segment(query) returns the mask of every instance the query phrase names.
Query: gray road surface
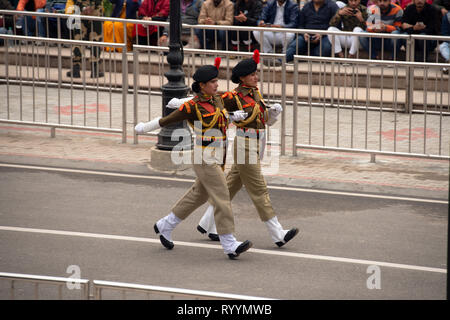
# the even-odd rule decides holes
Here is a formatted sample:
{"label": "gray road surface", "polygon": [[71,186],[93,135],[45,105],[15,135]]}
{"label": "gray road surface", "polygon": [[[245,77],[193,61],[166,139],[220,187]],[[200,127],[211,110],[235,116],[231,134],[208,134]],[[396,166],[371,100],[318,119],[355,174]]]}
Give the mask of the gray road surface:
{"label": "gray road surface", "polygon": [[[427,203],[281,190],[270,190],[270,195],[280,221],[285,228],[300,227],[300,236],[281,249],[274,245],[244,190],[240,192],[233,202],[237,238],[242,241],[246,239],[253,241],[255,247],[235,261],[230,261],[219,247],[202,247],[201,245],[217,245],[195,230],[205,206],[196,211],[177,228],[173,235],[174,241],[184,241],[171,251],[166,250],[158,243],[123,240],[102,239],[94,235],[86,237],[6,230],[1,227],[12,227],[72,231],[97,234],[157,239],[152,227],[159,218],[169,213],[171,207],[192,184],[188,182],[156,180],[0,167],[0,266],[0,271],[67,277],[66,269],[70,265],[79,265],[82,278],[154,285],[285,299],[445,299],[447,224],[447,204]],[[367,272],[370,265],[380,265],[380,289],[367,289],[367,280],[373,274]],[[0,281],[0,299],[8,299],[9,291],[5,281]],[[342,262],[341,258],[375,261],[371,263]],[[435,268],[414,270],[415,266]],[[385,266],[386,262],[397,264],[393,267]],[[281,253],[295,253],[291,257]]]}

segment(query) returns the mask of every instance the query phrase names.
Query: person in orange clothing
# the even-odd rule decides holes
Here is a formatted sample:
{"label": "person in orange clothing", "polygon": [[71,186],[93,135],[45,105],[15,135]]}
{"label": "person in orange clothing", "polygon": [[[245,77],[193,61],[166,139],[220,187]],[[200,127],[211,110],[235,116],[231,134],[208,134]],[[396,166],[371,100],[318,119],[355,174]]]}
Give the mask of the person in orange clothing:
{"label": "person in orange clothing", "polygon": [[[370,7],[369,16],[366,23],[367,25],[366,32],[377,33],[384,33],[399,34],[401,31],[401,21],[403,14],[402,8],[398,5],[391,2],[391,0],[379,0],[377,6]],[[360,37],[360,43],[364,50],[370,54],[371,59],[378,59],[382,58],[380,50],[384,47],[384,50],[391,52],[391,56],[393,57],[399,53],[400,41],[396,41],[395,48],[393,39],[383,38],[385,39],[372,37],[373,38]],[[370,41],[371,43],[371,51],[370,48]]]}
{"label": "person in orange clothing", "polygon": [[[137,11],[142,1],[140,0],[109,0],[114,6],[114,8],[111,17],[126,19],[137,19]],[[104,38],[104,42],[119,43],[124,43],[125,38],[124,35],[124,27],[122,22],[105,21],[103,25]],[[131,51],[134,37],[133,36],[135,25],[130,23],[126,23],[127,51]],[[112,50],[112,48],[108,47],[106,49],[107,51]],[[119,52],[123,50],[120,48],[115,49]]]}
{"label": "person in orange clothing", "polygon": [[[45,21],[42,17],[24,16],[19,16],[16,25],[16,29],[23,29],[23,35],[32,36],[36,34],[35,26],[37,21],[38,28],[37,33],[39,37],[46,37]],[[27,11],[44,12],[44,8],[46,4],[46,0],[19,0],[16,9],[18,11]]]}

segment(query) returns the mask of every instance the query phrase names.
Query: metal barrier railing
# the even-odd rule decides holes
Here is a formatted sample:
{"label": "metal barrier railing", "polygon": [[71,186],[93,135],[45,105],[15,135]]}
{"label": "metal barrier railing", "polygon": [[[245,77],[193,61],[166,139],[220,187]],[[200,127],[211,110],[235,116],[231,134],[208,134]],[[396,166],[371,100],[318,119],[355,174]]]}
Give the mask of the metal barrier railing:
{"label": "metal barrier railing", "polygon": [[[182,24],[182,28],[190,31],[190,37],[193,38],[196,30],[213,30],[216,34],[214,45],[214,49],[219,49],[222,44],[217,41],[217,32],[223,30],[229,31],[237,33],[237,38],[239,41],[239,34],[244,33],[248,33],[249,38],[254,31],[259,32],[259,37],[252,36],[259,42],[262,43],[265,32],[270,32],[286,34],[292,33],[296,35],[301,35],[307,33],[325,35],[329,36],[333,49],[336,36],[355,36],[359,38],[373,38],[388,39],[392,40],[395,48],[397,47],[397,43],[402,40],[405,47],[405,55],[406,61],[414,61],[414,51],[409,49],[414,47],[414,41],[421,40],[430,40],[449,41],[449,37],[439,36],[397,34],[389,33],[349,32],[326,30],[295,29],[281,28],[257,27],[252,27],[212,25],[194,25]],[[30,16],[39,17],[48,22],[48,18],[57,19],[57,37],[61,38],[60,22],[68,19],[82,21],[82,20],[104,22],[122,23],[123,31],[126,35],[126,24],[132,25],[137,34],[137,25],[157,26],[157,39],[161,36],[161,29],[169,26],[169,22],[132,19],[125,19],[110,17],[89,16],[83,15],[24,11],[4,10],[0,10],[0,15],[12,16],[15,17],[15,22],[17,16]],[[221,46],[223,50],[229,50],[229,36],[227,31],[224,41],[225,47]],[[381,57],[384,61],[384,40],[381,43]],[[369,40],[369,52],[367,52],[370,58],[372,51],[372,42]],[[396,50],[393,54],[394,60],[397,60],[399,52]],[[36,20],[35,32],[36,36],[38,31]],[[124,37],[124,44],[127,45],[127,37]],[[48,23],[46,23],[47,27],[46,33],[49,34]],[[136,36],[134,44],[139,44]],[[334,57],[334,50],[331,50],[331,56]],[[242,48],[238,47],[239,51],[246,51]],[[16,34],[16,27],[14,24],[14,34]],[[308,44],[308,55],[311,50]],[[149,42],[145,45],[152,45]],[[252,51],[248,47],[247,51]],[[283,44],[287,46],[288,42]],[[113,31],[115,27],[113,23]],[[113,32],[113,40],[115,40]],[[359,58],[358,54],[355,58]]]}
{"label": "metal barrier railing", "polygon": [[[292,142],[293,155],[297,155],[297,148],[309,148],[361,152],[374,154],[402,155],[443,159],[449,159],[450,151],[450,122],[448,108],[450,104],[450,90],[431,93],[425,89],[421,92],[422,96],[411,94],[408,86],[400,91],[398,84],[394,83],[394,89],[390,98],[392,104],[392,108],[383,108],[383,97],[375,102],[378,106],[371,106],[371,97],[373,90],[370,86],[370,67],[367,60],[358,59],[346,60],[337,58],[302,56],[294,56],[294,70],[298,70],[300,61],[307,62],[310,68],[312,62],[329,63],[333,69],[335,64],[350,63],[353,71],[351,77],[355,76],[355,66],[361,65],[366,66],[369,79],[365,88],[359,93],[366,97],[361,106],[352,105],[343,109],[339,101],[333,101],[334,92],[339,90],[342,85],[346,89],[345,84],[337,84],[329,89],[332,93],[327,96],[320,91],[316,103],[312,101],[312,89],[310,72],[308,75],[308,86],[309,90],[307,103],[300,107],[299,100],[294,98],[292,124],[294,134]],[[383,65],[391,65],[396,73],[399,68],[415,70],[420,67],[431,69],[438,69],[446,65],[444,64],[391,61],[378,61]],[[439,112],[428,112],[427,107],[428,101],[436,100],[436,96],[440,97],[441,101],[447,101],[447,109],[443,109],[445,103],[441,103]],[[299,96],[299,87],[298,76],[294,76],[294,96]],[[413,110],[412,106],[417,98],[423,99],[416,104],[423,106],[423,110]],[[398,105],[401,101],[406,104],[406,112],[399,112]],[[423,144],[414,146],[411,142],[419,140]],[[389,138],[390,144],[386,146],[383,138]],[[435,143],[427,142],[429,138],[433,138]],[[377,90],[375,94],[382,94],[383,90]],[[403,102],[399,98],[399,94],[403,94]],[[352,101],[356,100],[352,91]],[[297,143],[300,138],[303,143]]]}
{"label": "metal barrier railing", "polygon": [[81,299],[85,300],[89,299],[90,293],[90,289],[89,280],[84,279],[70,278],[57,277],[43,276],[24,274],[10,273],[6,273],[0,272],[0,279],[8,280],[11,281],[10,294],[10,299],[13,300],[15,299],[15,285],[17,281],[33,283],[34,285],[34,299],[39,301],[39,284],[49,284],[54,285],[58,287],[58,299],[61,300],[63,299],[63,288],[69,283],[73,285],[78,284],[81,290]]}
{"label": "metal barrier railing", "polygon": [[176,297],[189,298],[203,299],[226,300],[275,300],[268,298],[233,294],[221,293],[208,291],[185,289],[167,287],[133,284],[116,282],[93,280],[94,296],[96,300],[102,300],[102,291],[105,289],[113,290],[122,292],[122,299],[126,299],[126,292],[139,292],[147,294],[147,297],[150,298],[150,294],[156,294],[168,296],[172,299]]}
{"label": "metal barrier railing", "polygon": [[[128,63],[122,63],[122,73],[120,105],[114,100],[111,86],[108,91],[110,99],[105,99],[104,90],[100,90],[100,81],[98,77],[89,80],[86,74],[87,65],[85,55],[82,56],[81,69],[81,77],[78,81],[71,77],[67,77],[63,82],[62,66],[60,61],[61,55],[61,47],[58,48],[58,59],[57,75],[50,75],[51,70],[47,48],[35,51],[32,45],[31,52],[27,50],[24,54],[21,47],[12,49],[5,45],[4,60],[4,67],[6,87],[5,101],[7,110],[1,110],[0,122],[51,127],[53,135],[56,128],[66,128],[118,133],[122,133],[122,141],[126,143],[126,127],[127,115],[126,111],[128,86]],[[124,48],[125,44],[112,44],[100,42],[71,40],[7,35],[0,35],[6,41],[41,41],[45,43],[67,44],[71,46],[80,46],[85,50],[87,46],[94,47],[102,47],[106,45],[118,48]],[[11,106],[10,99],[13,94],[18,100],[18,105]],[[12,66],[9,65],[10,57],[19,63]],[[120,120],[113,123],[113,111]],[[58,104],[51,109],[49,105],[50,101]],[[122,55],[123,61],[127,61],[125,50]],[[106,113],[108,117],[102,117],[100,112]],[[40,57],[44,57],[44,62],[40,64]],[[109,101],[109,105],[105,105],[104,101]],[[31,53],[31,60],[30,64],[28,58]],[[74,106],[75,99],[79,104]],[[72,62],[69,70],[73,70]],[[31,100],[24,101],[28,96]],[[93,70],[91,66],[91,79]],[[99,68],[102,63],[98,63]]]}
{"label": "metal barrier railing", "polygon": [[[34,284],[34,300],[39,300],[39,284],[48,284],[57,286],[58,290],[58,299],[63,300],[63,288],[69,284],[72,286],[80,285],[81,299],[85,300],[92,299],[101,300],[103,297],[103,290],[118,291],[122,292],[122,299],[126,299],[126,292],[138,292],[146,294],[149,300],[151,294],[160,296],[161,295],[172,298],[178,297],[200,299],[229,300],[275,300],[270,298],[216,292],[167,287],[116,282],[97,280],[90,281],[86,279],[55,277],[36,275],[9,273],[0,272],[0,279],[11,281],[10,292],[10,300],[15,300],[16,296],[15,291],[15,286],[17,281],[28,282]],[[90,286],[92,286],[93,295],[90,294]],[[73,288],[71,291],[75,291]]]}
{"label": "metal barrier railing", "polygon": [[[159,99],[167,65],[164,54],[168,51],[167,47],[134,45],[133,52],[126,53],[127,39],[123,44],[99,42],[90,42],[61,39],[0,35],[3,40],[43,42],[46,47],[24,46],[5,48],[5,78],[1,83],[6,82],[6,109],[0,111],[0,122],[52,127],[52,137],[56,128],[69,128],[121,133],[123,143],[127,140],[127,125],[135,125],[138,121],[145,121],[161,114],[160,101],[155,102],[155,96]],[[335,110],[338,118],[345,110],[369,112],[378,111],[380,126],[374,137],[368,136],[370,131],[363,131],[365,135],[364,147],[358,147],[352,132],[349,145],[344,147],[339,139],[341,131],[338,124],[335,148],[374,153],[385,151],[382,145],[383,129],[388,118],[393,114],[395,122],[399,113],[407,113],[412,119],[418,114],[424,114],[423,133],[425,140],[419,153],[410,136],[416,137],[410,122],[408,136],[409,148],[404,152],[412,156],[448,157],[449,152],[446,148],[447,118],[450,106],[450,81],[438,69],[447,65],[436,63],[411,64],[401,61],[354,59],[334,59],[334,49],[331,58],[307,56],[297,57],[294,65],[287,63],[285,53],[261,53],[262,61],[260,65],[260,89],[265,99],[270,102],[281,102],[289,112],[293,105],[307,107],[311,109],[322,108],[324,116],[321,120],[325,129],[327,109]],[[81,44],[85,47],[90,45],[123,49],[121,54],[111,51],[102,54],[103,66],[109,71],[101,81],[76,81],[62,77],[63,68],[68,64],[66,45]],[[220,50],[200,50],[184,48],[186,81],[189,85],[196,66],[211,62],[217,54],[227,59],[222,64],[220,90],[232,90],[229,80],[234,57],[250,57],[251,52]],[[47,18],[74,18],[95,21],[109,21],[160,26],[168,26],[169,22],[160,22],[100,17],[0,10],[1,14],[38,15]],[[345,32],[345,35],[371,38],[378,37],[406,42],[406,60],[414,57],[414,41],[426,39],[435,40],[448,40],[447,37],[417,36]],[[300,134],[290,121],[286,123],[287,112],[282,112],[282,121],[274,125],[281,130],[281,155],[286,154],[286,139],[295,139]],[[183,24],[193,37],[195,29],[252,32],[255,28],[247,27]],[[50,73],[53,67],[49,61],[48,46],[51,42],[57,45],[57,78],[49,76],[40,77],[40,69]],[[322,138],[322,143],[313,143],[311,129],[306,136],[309,141],[298,145],[330,148],[325,131],[313,132]],[[312,30],[290,29],[257,28],[262,38],[264,31],[301,34]],[[425,139],[431,135],[438,135],[439,147],[431,153]],[[10,87],[14,87],[19,100],[18,111],[10,107]],[[133,121],[127,122],[127,95],[133,95]],[[395,127],[393,131],[393,147],[387,152],[397,154],[404,153],[396,148],[399,130]],[[332,43],[343,32],[313,30],[313,32],[329,36]],[[49,104],[56,95],[58,108],[49,113]],[[370,147],[369,140],[378,139],[379,145],[376,149]],[[438,115],[439,122],[428,122],[429,115]],[[133,63],[132,78],[129,77],[128,63]],[[100,102],[110,101],[104,110],[100,110]],[[26,106],[23,100],[26,95],[33,97]],[[360,119],[351,117],[352,129]],[[270,66],[276,60],[280,61],[280,65]],[[138,143],[138,137],[134,134],[134,143]],[[38,97],[45,97],[39,104]],[[93,105],[92,110],[88,107],[90,101]],[[86,64],[83,56],[83,71]],[[14,57],[11,64],[7,63]],[[118,101],[122,102],[118,108]]]}
{"label": "metal barrier railing", "polygon": [[[145,91],[140,91],[140,64],[139,57],[144,52],[148,53],[153,52],[158,53],[159,56],[168,51],[168,47],[145,46],[135,45],[133,48],[133,68],[134,72],[133,76],[134,86],[133,98],[134,104],[134,125],[142,121],[148,121],[152,118],[161,114],[161,107],[156,110],[152,107],[151,98],[152,94],[149,89],[148,100],[143,108],[139,103],[139,93],[145,93]],[[209,50],[191,49],[185,48],[184,52],[187,56],[188,61],[185,80],[189,88],[192,81],[192,76],[195,72],[197,66],[202,66],[205,62],[205,56],[211,57],[218,56],[225,57],[225,76],[220,78],[230,79],[231,75],[230,56],[238,56],[244,58],[251,57],[254,53],[246,52],[237,52]],[[260,66],[260,84],[261,92],[267,101],[279,100],[282,104],[286,104],[286,83],[285,76],[283,76],[281,84],[276,85],[276,82],[265,81],[266,78],[274,77],[276,73],[276,69],[264,69]],[[268,144],[281,145],[282,155],[285,148],[285,126],[286,118],[282,112],[281,123],[273,126],[281,131],[281,141],[268,141]],[[261,59],[280,59],[285,62],[285,56],[281,54],[271,53],[273,54],[261,53]],[[234,89],[230,86],[230,81],[226,81],[226,91]],[[134,143],[137,144],[139,135],[134,133]],[[285,71],[286,63],[282,64],[282,74],[285,75]],[[148,75],[148,83],[151,83],[150,75]],[[223,91],[225,84],[219,87]],[[148,133],[152,136],[156,133]],[[269,137],[271,132],[268,132]]]}

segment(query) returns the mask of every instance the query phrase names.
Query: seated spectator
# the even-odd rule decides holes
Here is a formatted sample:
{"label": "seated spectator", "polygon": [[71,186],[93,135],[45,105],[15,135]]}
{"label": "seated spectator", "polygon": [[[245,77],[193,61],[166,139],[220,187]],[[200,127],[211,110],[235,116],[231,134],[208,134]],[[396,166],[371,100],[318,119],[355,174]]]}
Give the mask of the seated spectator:
{"label": "seated spectator", "polygon": [[[449,12],[442,18],[441,33],[441,35],[450,37],[450,12]],[[442,56],[448,64],[449,62],[450,64],[450,41],[445,41],[439,46],[439,50]],[[443,72],[447,74],[449,73],[449,69],[447,68],[443,68]]]}
{"label": "seated spectator", "polygon": [[[442,17],[446,16],[447,14],[450,10],[450,0],[434,0],[432,4],[441,12]],[[428,0],[427,3],[429,3]]]}
{"label": "seated spectator", "polygon": [[[395,3],[398,4],[403,10],[408,6],[413,3],[413,0],[397,0],[399,1]],[[429,4],[433,4],[433,0],[427,0],[425,1]]]}
{"label": "seated spectator", "polygon": [[[403,11],[400,6],[392,3],[388,0],[378,0],[378,5],[371,8],[367,22],[366,32],[377,33],[383,33],[400,34],[401,20],[403,15]],[[384,52],[380,52],[382,48],[386,51],[390,52],[393,58],[398,53],[401,45],[401,41],[387,38],[377,38],[373,37],[369,38],[365,37],[360,39],[360,43],[364,50],[369,53],[370,59],[379,59],[384,58]],[[371,50],[369,51],[371,45]]]}
{"label": "seated spectator", "polygon": [[[138,10],[138,18],[147,21],[166,21],[169,14],[170,0],[144,0]],[[156,45],[158,41],[158,27],[153,25],[143,25],[139,24],[137,32],[138,34],[138,43],[141,45]]]}
{"label": "seated spectator", "polygon": [[[203,0],[180,0],[181,4],[181,23],[184,24],[195,25],[198,23],[198,19],[203,2]],[[198,38],[195,34],[191,37],[191,29],[187,28],[183,28],[181,31],[181,40],[186,47],[187,48],[193,48],[197,49],[200,48],[200,44]],[[159,45],[163,46],[167,46],[169,41],[169,28],[165,27],[159,40]]]}
{"label": "seated spectator", "polygon": [[[260,15],[262,11],[263,7],[261,0],[236,0],[234,7],[234,20],[233,24],[236,26],[256,26]],[[237,31],[230,31],[230,37],[232,45],[232,50],[249,51],[253,51],[252,36],[252,32],[246,31],[239,31],[239,36]]]}
{"label": "seated spectator", "polygon": [[[47,0],[45,7],[45,12],[54,13],[59,13],[64,14],[66,5],[68,0]],[[47,24],[48,22],[49,37],[54,38],[58,38],[58,18],[48,18]],[[60,33],[61,31],[60,38],[63,39],[69,39],[69,31],[67,27],[67,19],[60,18]],[[55,45],[57,44],[52,44]]]}
{"label": "seated spectator", "polygon": [[[22,34],[28,36],[33,36],[36,34],[40,37],[46,37],[46,31],[45,22],[42,17],[34,17],[30,15],[25,16],[18,16],[16,23],[16,29],[23,29]],[[47,0],[19,0],[16,10],[19,11],[23,11],[44,12],[44,8]],[[37,22],[38,29],[36,33],[36,24]]]}
{"label": "seated spectator", "polygon": [[[336,3],[337,4],[339,8],[341,8],[348,4],[348,0],[337,0]],[[372,0],[361,0],[360,3],[363,6],[367,8],[369,4]],[[340,2],[341,2],[345,5],[341,7],[339,3]]]}
{"label": "seated spectator", "polygon": [[[229,0],[206,0],[202,6],[198,20],[198,24],[205,25],[233,25],[233,16],[234,8],[233,3]],[[226,30],[196,29],[196,34],[199,40],[201,48],[212,49],[214,43],[217,41],[219,49],[226,49]]]}
{"label": "seated spectator", "polygon": [[[12,32],[14,28],[14,16],[10,15],[1,15],[0,13],[0,34],[7,34],[10,28]],[[10,0],[0,0],[0,10],[15,10],[13,5],[8,1]],[[0,46],[5,44],[4,43],[3,39],[0,39]]]}
{"label": "seated spectator", "polygon": [[[441,20],[439,11],[433,6],[425,2],[425,0],[414,0],[412,4],[406,7],[402,19],[402,23],[401,27],[404,34],[437,35],[439,34],[439,23]],[[429,54],[436,48],[437,42],[436,40],[414,40],[414,61],[426,61]],[[423,55],[425,50],[425,56]]]}
{"label": "seated spectator", "polygon": [[[332,0],[313,0],[307,3],[300,12],[298,28],[302,29],[321,30],[327,30],[329,27],[329,23],[332,17],[334,17],[339,8]],[[309,53],[314,56],[331,56],[331,44],[327,36],[313,33],[306,33],[302,35],[298,35],[297,40],[292,41],[289,46],[286,53],[286,58],[287,62],[292,61],[295,54],[305,55]]]}
{"label": "seated spectator", "polygon": [[[136,0],[109,0],[114,6],[111,16],[116,18],[129,19],[137,19],[137,11],[142,1]],[[124,26],[122,22],[105,21],[103,24],[104,42],[119,43],[124,43]],[[132,51],[132,45],[134,41],[133,33],[135,32],[135,25],[131,23],[126,23],[127,51]],[[122,48],[116,48],[117,52],[122,52]],[[114,49],[111,47],[107,47],[106,50],[108,51]]]}
{"label": "seated spectator", "polygon": [[[291,0],[270,0],[264,7],[261,14],[260,19],[258,22],[258,26],[262,27],[281,28],[296,28],[298,24],[299,10],[298,5]],[[283,53],[286,52],[287,45],[294,39],[295,35],[294,33],[275,32],[263,32],[263,43],[261,43],[261,31],[252,31],[255,38],[260,44],[262,52],[267,53],[275,52],[274,51],[275,46],[280,45],[282,46]]]}
{"label": "seated spectator", "polygon": [[[334,17],[330,21],[330,26],[328,30],[333,31],[341,31],[358,32],[364,32],[366,25],[366,21],[368,17],[367,8],[361,5],[359,0],[348,0],[348,4],[343,8],[337,11]],[[341,47],[350,48],[348,58],[355,58],[359,45],[359,38],[356,36],[350,36],[340,35],[334,37],[335,46],[334,51],[337,56],[343,59],[345,56]]]}

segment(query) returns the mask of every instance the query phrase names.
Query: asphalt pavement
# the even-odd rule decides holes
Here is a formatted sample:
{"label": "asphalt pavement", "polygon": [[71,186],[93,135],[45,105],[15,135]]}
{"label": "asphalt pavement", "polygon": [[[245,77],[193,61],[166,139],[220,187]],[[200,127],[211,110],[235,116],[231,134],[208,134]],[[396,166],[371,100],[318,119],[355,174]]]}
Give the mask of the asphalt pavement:
{"label": "asphalt pavement", "polygon": [[[1,165],[0,220],[0,269],[4,272],[61,276],[68,276],[66,269],[72,265],[79,266],[82,278],[184,288],[280,299],[445,299],[447,221],[448,205],[439,201],[424,202],[413,199],[391,199],[349,195],[299,191],[292,188],[270,190],[270,195],[280,221],[285,228],[298,227],[301,234],[281,249],[274,245],[245,192],[241,191],[233,202],[237,239],[254,241],[254,247],[235,261],[229,260],[218,245],[199,233],[195,228],[205,206],[196,211],[177,228],[173,235],[176,247],[170,251],[162,247],[152,229],[153,224],[170,210],[172,204],[190,187],[191,181],[158,179],[143,175],[127,176],[112,173],[62,170]],[[369,289],[373,272],[373,268],[379,268],[378,288]],[[0,293],[3,299],[9,297],[9,287],[3,284]],[[18,292],[26,296],[26,288]]]}

